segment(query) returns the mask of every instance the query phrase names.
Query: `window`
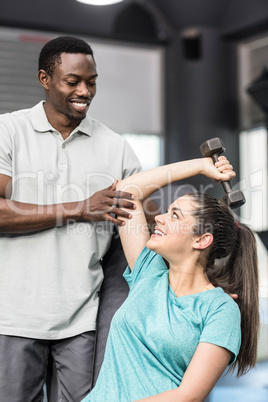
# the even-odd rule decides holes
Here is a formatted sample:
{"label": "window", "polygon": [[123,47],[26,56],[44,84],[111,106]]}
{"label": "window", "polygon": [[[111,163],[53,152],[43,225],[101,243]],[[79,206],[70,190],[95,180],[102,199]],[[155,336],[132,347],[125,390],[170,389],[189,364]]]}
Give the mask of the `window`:
{"label": "window", "polygon": [[161,137],[156,135],[148,134],[150,135],[134,134],[122,134],[130,144],[134,151],[138,157],[141,163],[143,170],[145,170],[161,165],[163,157],[161,151],[162,147],[161,146]]}
{"label": "window", "polygon": [[248,224],[256,231],[264,231],[268,230],[268,217],[267,213],[268,197],[268,182],[267,171],[268,167],[267,156],[268,145],[267,136],[267,130],[264,128],[257,128],[247,131],[243,131],[240,135],[240,175],[242,179],[240,185],[241,190],[244,192],[247,202],[241,209],[241,216],[244,223]]}

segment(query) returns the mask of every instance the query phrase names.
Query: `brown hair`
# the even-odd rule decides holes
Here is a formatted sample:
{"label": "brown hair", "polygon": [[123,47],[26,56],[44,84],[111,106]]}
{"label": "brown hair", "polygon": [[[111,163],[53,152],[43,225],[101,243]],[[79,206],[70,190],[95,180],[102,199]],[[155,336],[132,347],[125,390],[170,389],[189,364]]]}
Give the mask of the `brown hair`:
{"label": "brown hair", "polygon": [[225,292],[238,294],[238,298],[237,302],[241,313],[241,333],[242,335],[241,346],[236,362],[231,368],[232,372],[237,366],[237,376],[244,374],[256,364],[258,335],[259,329],[259,284],[256,240],[253,232],[248,226],[235,221],[233,213],[223,200],[218,199],[206,194],[196,193],[189,194],[198,205],[194,213],[197,223],[194,229],[195,234],[200,235],[209,232],[213,234],[213,242],[205,252],[202,262],[206,273],[210,281],[213,285],[222,287]]}

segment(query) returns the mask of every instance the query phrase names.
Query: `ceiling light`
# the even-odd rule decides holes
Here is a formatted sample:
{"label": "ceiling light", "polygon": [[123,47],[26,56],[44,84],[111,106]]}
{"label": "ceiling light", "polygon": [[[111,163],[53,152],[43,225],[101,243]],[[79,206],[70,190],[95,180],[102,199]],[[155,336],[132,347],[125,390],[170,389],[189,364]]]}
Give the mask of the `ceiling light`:
{"label": "ceiling light", "polygon": [[108,5],[118,3],[123,1],[125,0],[76,0],[82,3],[93,5],[99,5],[97,6]]}

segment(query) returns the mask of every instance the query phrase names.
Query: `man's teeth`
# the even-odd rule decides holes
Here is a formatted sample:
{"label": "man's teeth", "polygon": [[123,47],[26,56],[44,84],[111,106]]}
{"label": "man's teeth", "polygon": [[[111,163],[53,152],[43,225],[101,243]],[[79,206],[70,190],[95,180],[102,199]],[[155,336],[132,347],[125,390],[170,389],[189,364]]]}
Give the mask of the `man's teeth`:
{"label": "man's teeth", "polygon": [[154,233],[155,234],[162,236],[164,236],[164,233],[158,230],[155,230]]}
{"label": "man's teeth", "polygon": [[88,105],[84,103],[73,102],[73,104],[79,107],[85,107]]}

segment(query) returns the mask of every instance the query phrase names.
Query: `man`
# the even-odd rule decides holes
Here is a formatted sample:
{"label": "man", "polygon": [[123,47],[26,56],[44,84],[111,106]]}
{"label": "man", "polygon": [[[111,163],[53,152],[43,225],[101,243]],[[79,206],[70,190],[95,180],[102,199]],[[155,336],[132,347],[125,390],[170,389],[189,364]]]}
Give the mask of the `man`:
{"label": "man", "polygon": [[90,390],[92,362],[99,291],[103,276],[100,262],[110,244],[113,224],[121,224],[120,217],[132,217],[123,208],[132,209],[131,194],[115,191],[114,180],[123,178],[140,170],[140,165],[134,153],[124,139],[86,114],[96,92],[97,69],[92,50],[86,42],[73,37],[59,37],[47,43],[40,52],[38,78],[45,91],[46,100],[29,109],[2,115],[0,119],[0,250],[1,260],[0,293],[0,402],[42,401],[48,356],[52,355],[56,366],[62,401],[80,401]]}

